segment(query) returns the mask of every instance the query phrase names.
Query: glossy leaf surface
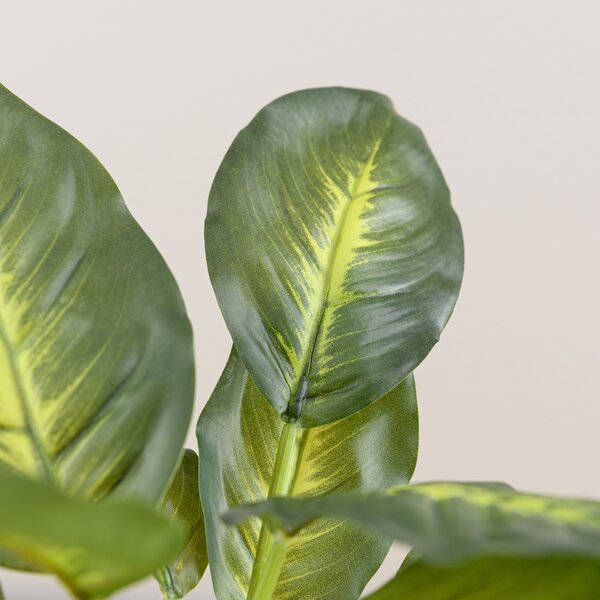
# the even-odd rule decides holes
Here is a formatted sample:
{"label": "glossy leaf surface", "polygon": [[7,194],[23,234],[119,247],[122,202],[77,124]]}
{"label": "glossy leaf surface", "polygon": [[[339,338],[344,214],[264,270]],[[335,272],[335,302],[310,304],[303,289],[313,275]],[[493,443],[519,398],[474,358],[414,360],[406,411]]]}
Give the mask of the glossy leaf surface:
{"label": "glossy leaf surface", "polygon": [[274,527],[280,527],[293,534],[319,516],[349,519],[379,533],[409,544],[426,560],[438,562],[453,562],[486,555],[519,556],[563,556],[572,555],[600,557],[600,502],[567,499],[519,493],[499,484],[428,483],[411,486],[402,486],[385,493],[333,494],[315,498],[273,498],[257,505],[233,509],[225,518],[230,522],[238,523],[253,515],[259,515]]}
{"label": "glossy leaf surface", "polygon": [[416,562],[402,569],[392,581],[366,598],[366,600],[575,600],[596,600],[600,595],[600,562],[582,559],[532,558],[492,558],[480,559],[460,565],[429,565],[422,562]]}
{"label": "glossy leaf surface", "polygon": [[[215,592],[219,600],[241,600],[246,598],[255,557],[261,522],[257,519],[236,528],[226,526],[218,516],[231,506],[267,498],[283,423],[254,383],[234,350],[225,370],[199,421],[198,436],[200,451],[200,489],[205,510],[209,556]],[[418,440],[417,410],[414,383],[411,376],[396,389],[360,412],[333,424],[307,430],[302,434],[299,458],[290,491],[292,495],[315,494],[332,491],[370,490],[409,481],[415,466]],[[286,559],[273,597],[278,600],[304,598],[349,600],[358,596],[387,553],[390,542],[350,524],[340,524],[330,520],[323,520],[306,528],[302,534],[290,541]]]}
{"label": "glossy leaf surface", "polygon": [[180,554],[155,574],[166,600],[177,600],[183,597],[197,585],[205,571],[208,563],[205,534],[204,517],[199,493],[198,480],[198,455],[192,450],[186,448],[175,477],[161,503],[161,513],[171,520],[176,520],[185,526],[186,536],[186,544]]}
{"label": "glossy leaf surface", "polygon": [[461,232],[444,179],[419,129],[397,115],[388,99],[376,93],[340,88],[304,90],[280,98],[263,109],[234,141],[218,171],[210,194],[205,233],[207,259],[211,280],[234,343],[254,380],[278,413],[305,426],[321,425],[348,416],[393,389],[417,366],[435,344],[453,308],[462,278],[463,252]]}
{"label": "glossy leaf surface", "polygon": [[149,508],[142,504],[134,504],[129,501],[107,501],[91,504],[72,498],[47,485],[21,476],[2,467],[0,475],[0,544],[25,560],[57,575],[78,598],[101,598],[151,573],[177,553],[183,542],[182,531]]}
{"label": "glossy leaf surface", "polygon": [[155,247],[127,211],[116,185],[93,155],[71,136],[26,105],[5,88],[0,86],[0,462],[26,475],[48,482],[69,493],[89,499],[101,498],[112,492],[154,504],[163,493],[179,457],[191,412],[193,397],[193,365],[191,330],[176,283]]}

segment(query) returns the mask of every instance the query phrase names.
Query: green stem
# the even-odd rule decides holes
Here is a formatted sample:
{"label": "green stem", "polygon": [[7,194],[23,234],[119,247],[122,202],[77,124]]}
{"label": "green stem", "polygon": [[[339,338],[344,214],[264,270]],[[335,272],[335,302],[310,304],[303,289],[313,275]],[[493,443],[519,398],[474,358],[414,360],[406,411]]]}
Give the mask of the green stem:
{"label": "green stem", "polygon": [[[286,556],[288,542],[284,532],[272,529],[263,522],[261,529],[248,593],[247,600],[271,600],[274,591]],[[289,495],[293,484],[299,457],[302,438],[302,430],[293,423],[289,422],[284,425],[280,438],[276,454],[274,467],[268,497]]]}

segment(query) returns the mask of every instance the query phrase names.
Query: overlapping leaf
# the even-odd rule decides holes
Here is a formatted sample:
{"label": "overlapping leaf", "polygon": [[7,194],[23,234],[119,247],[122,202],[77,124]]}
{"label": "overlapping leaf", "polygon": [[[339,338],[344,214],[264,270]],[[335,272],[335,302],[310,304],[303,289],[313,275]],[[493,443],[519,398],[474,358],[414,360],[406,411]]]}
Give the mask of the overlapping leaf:
{"label": "overlapping leaf", "polygon": [[542,559],[528,558],[494,558],[479,559],[457,565],[431,565],[418,561],[402,569],[392,581],[366,598],[366,600],[575,600],[597,600],[600,594],[600,562],[587,559],[565,559],[546,557]]}
{"label": "overlapping leaf", "polygon": [[482,556],[583,556],[600,558],[600,502],[550,497],[519,493],[499,484],[429,483],[395,488],[386,493],[334,494],[310,498],[273,498],[259,504],[234,509],[225,517],[229,522],[238,523],[251,516],[259,515],[273,526],[293,534],[320,516],[349,519],[379,533],[410,544],[425,560],[437,562],[454,562]]}
{"label": "overlapping leaf", "polygon": [[436,342],[454,306],[462,275],[463,250],[460,227],[450,204],[447,186],[420,131],[395,113],[389,99],[371,92],[338,88],[304,90],[283,97],[266,106],[236,138],[219,169],[210,194],[205,234],[208,266],[213,286],[234,342],[250,374],[278,413],[305,426],[321,425],[348,416],[390,391],[415,368]]}
{"label": "overlapping leaf", "polygon": [[165,600],[177,600],[183,597],[197,585],[205,571],[208,563],[205,534],[204,517],[198,487],[198,455],[192,450],[186,448],[175,477],[160,505],[162,514],[172,520],[176,520],[184,525],[186,533],[186,542],[185,546],[178,556],[159,570],[155,575],[163,592]]}
{"label": "overlapping leaf", "polygon": [[[254,520],[236,528],[225,526],[218,516],[233,505],[267,498],[283,422],[254,384],[234,350],[226,368],[199,421],[198,436],[200,451],[200,487],[205,513],[208,549],[215,592],[219,600],[241,600],[246,598],[256,553],[261,522]],[[303,431],[300,455],[290,492],[294,495],[315,494],[332,491],[372,490],[408,481],[414,469],[417,451],[417,418],[414,382],[411,376],[396,389],[358,413],[336,423]],[[273,598],[278,600],[303,598],[352,600],[358,596],[387,553],[390,543],[373,532],[366,532],[351,524],[324,520],[306,528],[301,535],[291,541]]]}
{"label": "overlapping leaf", "polygon": [[175,555],[180,549],[183,542],[182,532],[175,526],[144,505],[121,501],[88,504],[65,495],[54,488],[24,477],[0,466],[0,544],[29,562],[56,574],[79,599],[103,598],[122,587],[148,575]]}
{"label": "overlapping leaf", "polygon": [[193,366],[191,331],[177,286],[159,253],[129,214],[112,179],[94,157],[80,143],[0,86],[0,463],[57,487],[69,493],[93,500],[112,494],[139,498],[153,505],[163,493],[178,459],[191,412],[193,392]]}

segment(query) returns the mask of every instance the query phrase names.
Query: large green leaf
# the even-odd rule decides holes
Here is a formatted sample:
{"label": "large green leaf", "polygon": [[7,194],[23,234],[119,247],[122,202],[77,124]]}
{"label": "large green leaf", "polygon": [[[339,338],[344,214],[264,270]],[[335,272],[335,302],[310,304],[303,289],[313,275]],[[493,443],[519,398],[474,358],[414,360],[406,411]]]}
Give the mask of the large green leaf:
{"label": "large green leaf", "polygon": [[186,530],[186,545],[177,557],[160,569],[155,575],[166,600],[177,600],[183,597],[197,585],[205,571],[208,563],[205,534],[204,517],[200,497],[198,483],[198,456],[193,450],[185,449],[183,456],[175,477],[160,505],[162,514],[183,523]]}
{"label": "large green leaf", "polygon": [[431,565],[418,561],[402,569],[393,580],[369,596],[366,600],[576,600],[597,600],[600,596],[600,563],[588,559],[528,558],[494,558],[484,558],[458,565]]}
{"label": "large green leaf", "polygon": [[232,509],[226,518],[229,522],[238,523],[253,515],[261,516],[274,528],[281,528],[292,534],[300,530],[314,519],[321,516],[349,519],[385,536],[389,536],[412,545],[423,558],[435,562],[453,562],[486,555],[519,556],[567,556],[571,555],[600,557],[600,502],[534,495],[519,493],[499,484],[428,483],[411,486],[401,486],[386,493],[334,494],[310,498],[273,498],[259,504]]}
{"label": "large green leaf", "polygon": [[420,130],[396,114],[388,98],[372,92],[338,88],[304,90],[283,97],[266,106],[236,138],[220,166],[210,194],[205,233],[207,259],[211,280],[234,343],[251,375],[274,408],[288,420],[299,420],[302,426],[322,425],[351,414],[395,388],[420,362],[436,342],[455,304],[462,276],[463,251],[460,227],[449,201],[449,191]]}
{"label": "large green leaf", "polygon": [[[237,528],[226,527],[218,516],[233,505],[260,500],[269,494],[277,449],[284,424],[253,382],[234,350],[225,370],[199,421],[198,436],[200,451],[200,487],[205,513],[210,564],[216,595],[219,600],[241,600],[246,598],[256,555],[260,523],[257,519]],[[396,389],[358,413],[335,423],[299,432],[299,459],[289,477],[291,483],[289,493],[293,495],[315,494],[336,490],[372,490],[408,481],[415,467],[417,451],[418,425],[414,383],[411,375]],[[278,600],[303,598],[352,600],[358,596],[387,553],[390,543],[375,534],[363,531],[352,524],[340,524],[330,520],[323,520],[306,528],[302,534],[290,541],[287,556],[273,598]]]}
{"label": "large green leaf", "polygon": [[182,531],[145,505],[126,501],[102,501],[91,505],[66,495],[51,487],[0,467],[0,544],[28,561],[56,574],[78,598],[103,598],[120,588],[148,575],[175,555],[183,543]]}
{"label": "large green leaf", "polygon": [[190,416],[193,397],[193,364],[191,330],[177,286],[161,256],[128,212],[115,184],[97,160],[79,142],[0,86],[0,463],[73,494],[93,500],[112,494],[139,498],[154,505],[163,492],[178,461]]}

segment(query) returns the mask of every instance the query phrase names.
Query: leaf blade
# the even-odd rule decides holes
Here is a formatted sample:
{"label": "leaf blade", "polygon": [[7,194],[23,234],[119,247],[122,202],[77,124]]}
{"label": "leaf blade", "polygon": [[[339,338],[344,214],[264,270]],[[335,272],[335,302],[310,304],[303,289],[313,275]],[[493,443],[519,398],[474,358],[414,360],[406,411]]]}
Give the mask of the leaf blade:
{"label": "leaf blade", "polygon": [[249,372],[275,409],[287,419],[299,419],[303,426],[317,426],[345,417],[387,393],[412,371],[433,346],[450,315],[461,283],[463,254],[460,227],[450,204],[446,184],[419,130],[395,114],[389,100],[379,94],[341,88],[325,88],[289,94],[266,106],[236,138],[220,167],[211,190],[205,232],[209,274],[228,328]]}
{"label": "leaf blade", "polygon": [[198,456],[193,450],[185,449],[183,456],[175,477],[160,505],[161,513],[171,520],[176,520],[184,524],[186,532],[186,544],[178,556],[164,566],[155,574],[165,598],[169,600],[182,598],[197,586],[203,575],[208,564],[208,559],[205,536],[204,517],[200,499],[198,483]]}
{"label": "leaf blade", "polygon": [[101,598],[147,575],[172,556],[181,548],[183,536],[181,531],[143,504],[125,501],[88,504],[65,495],[55,489],[0,467],[0,544],[25,560],[41,566],[57,575],[78,598]]}
{"label": "leaf blade", "polygon": [[349,519],[413,546],[420,556],[431,562],[449,563],[488,555],[519,556],[577,556],[600,557],[600,502],[519,493],[501,484],[473,484],[440,482],[397,487],[385,493],[337,494],[308,498],[273,498],[261,503],[234,509],[224,516],[228,522],[237,523],[254,514],[266,519],[272,527],[280,527],[292,535],[308,523],[321,516]]}
{"label": "leaf blade", "polygon": [[412,600],[453,600],[457,598],[464,600],[529,600],[533,599],[556,600],[595,600],[600,589],[600,562],[589,560],[575,560],[553,558],[533,559],[492,557],[451,566],[431,565],[418,561],[403,569],[386,585],[368,596],[365,600],[396,600],[403,597]]}
{"label": "leaf blade", "polygon": [[89,150],[0,85],[0,413],[0,462],[26,475],[49,482],[74,495],[96,500],[110,494],[138,498],[153,505],[164,491],[178,458],[191,414],[194,381],[191,330],[177,286],[162,258],[127,210],[113,181]]}
{"label": "leaf blade", "polygon": [[[267,498],[280,435],[284,424],[249,376],[241,360],[234,350],[214,393],[199,419],[197,432],[200,450],[201,494],[206,513],[207,541],[215,593],[220,600],[241,600],[247,596],[261,524],[256,520],[239,528],[228,528],[219,520],[219,514],[230,506],[251,499]],[[401,388],[374,403],[366,409],[340,422],[304,431],[301,443],[299,466],[296,470],[290,494],[301,495],[331,490],[373,489],[396,482],[408,481],[415,467],[418,441],[417,411],[413,379],[409,378]],[[342,527],[333,522],[324,522],[310,528],[299,538],[291,542],[274,597],[281,600],[302,597],[356,599],[387,553],[390,543],[350,525]]]}

